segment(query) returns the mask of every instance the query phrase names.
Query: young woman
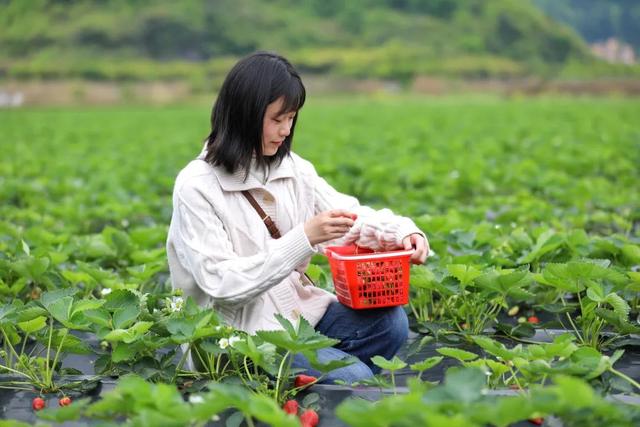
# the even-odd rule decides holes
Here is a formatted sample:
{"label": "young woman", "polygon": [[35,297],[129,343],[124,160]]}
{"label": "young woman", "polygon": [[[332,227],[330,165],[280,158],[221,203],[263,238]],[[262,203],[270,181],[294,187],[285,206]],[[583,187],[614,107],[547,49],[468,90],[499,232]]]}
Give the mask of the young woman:
{"label": "young woman", "polygon": [[[286,59],[273,53],[257,52],[239,61],[226,77],[212,111],[211,132],[199,157],[184,168],[176,179],[173,197],[173,213],[168,236],[167,248],[172,284],[204,306],[214,307],[231,326],[249,332],[281,328],[274,316],[277,312],[295,323],[301,315],[324,335],[341,340],[334,348],[320,350],[317,357],[323,362],[351,355],[357,356],[361,362],[330,372],[324,379],[329,382],[339,379],[350,383],[371,376],[379,370],[369,359],[376,355],[391,358],[407,338],[408,326],[406,314],[401,307],[360,310],[353,310],[338,303],[334,295],[308,283],[303,274],[312,255],[327,245],[355,244],[377,250],[415,249],[410,261],[423,264],[430,249],[425,236],[410,219],[395,215],[387,209],[377,211],[359,204],[355,198],[339,193],[317,174],[312,164],[293,153],[291,149],[298,114],[305,101],[306,92],[299,75]],[[242,191],[247,191],[276,225],[281,237],[275,238]],[[294,359],[294,366],[309,369],[309,364],[303,357]]]}

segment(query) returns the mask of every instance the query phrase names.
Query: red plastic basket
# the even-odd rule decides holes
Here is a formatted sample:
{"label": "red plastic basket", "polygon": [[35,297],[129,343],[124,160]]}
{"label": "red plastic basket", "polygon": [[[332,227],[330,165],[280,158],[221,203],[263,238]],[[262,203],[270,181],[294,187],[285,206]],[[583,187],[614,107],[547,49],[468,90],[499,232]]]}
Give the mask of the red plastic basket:
{"label": "red plastic basket", "polygon": [[333,246],[325,249],[331,268],[335,290],[339,301],[343,304],[355,309],[361,309],[402,305],[407,304],[409,296],[409,274],[410,268],[409,259],[414,250],[383,252],[375,252],[369,249],[352,246]]}

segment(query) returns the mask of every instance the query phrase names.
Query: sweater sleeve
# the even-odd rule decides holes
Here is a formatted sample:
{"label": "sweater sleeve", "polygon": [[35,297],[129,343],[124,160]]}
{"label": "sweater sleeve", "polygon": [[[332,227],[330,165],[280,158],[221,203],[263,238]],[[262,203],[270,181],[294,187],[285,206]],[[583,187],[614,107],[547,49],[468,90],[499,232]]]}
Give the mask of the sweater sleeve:
{"label": "sweater sleeve", "polygon": [[293,228],[279,239],[270,241],[264,250],[250,256],[240,256],[235,252],[228,234],[216,211],[203,192],[187,184],[178,191],[174,200],[179,210],[179,225],[176,238],[181,263],[193,276],[199,287],[206,293],[212,297],[215,303],[231,306],[240,305],[249,301],[282,281],[300,264],[314,253],[301,224]]}
{"label": "sweater sleeve", "polygon": [[402,248],[402,239],[411,234],[418,233],[426,237],[424,233],[418,228],[410,218],[396,215],[389,209],[375,210],[367,206],[361,205],[356,198],[339,192],[324,180],[316,174],[315,178],[315,213],[337,208],[346,209],[358,215],[354,225],[344,237],[330,242],[325,246],[354,244],[380,251],[387,251]]}

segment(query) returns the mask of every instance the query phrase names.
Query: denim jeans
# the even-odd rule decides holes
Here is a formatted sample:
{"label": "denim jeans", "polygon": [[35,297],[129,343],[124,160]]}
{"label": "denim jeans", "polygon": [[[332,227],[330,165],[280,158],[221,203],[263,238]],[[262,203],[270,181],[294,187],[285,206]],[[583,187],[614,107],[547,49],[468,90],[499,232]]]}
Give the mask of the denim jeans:
{"label": "denim jeans", "polygon": [[[355,310],[334,301],[329,307],[315,329],[328,337],[340,340],[334,347],[321,349],[317,353],[319,361],[324,363],[351,355],[357,357],[360,361],[351,365],[331,371],[324,376],[321,382],[326,383],[332,383],[339,380],[349,383],[368,378],[380,372],[380,368],[373,364],[370,359],[374,356],[379,355],[387,359],[391,359],[405,342],[408,336],[408,320],[405,311],[400,306],[361,310]],[[306,374],[320,377],[321,373],[311,368],[307,359],[299,354],[294,357],[292,367],[305,369]]]}

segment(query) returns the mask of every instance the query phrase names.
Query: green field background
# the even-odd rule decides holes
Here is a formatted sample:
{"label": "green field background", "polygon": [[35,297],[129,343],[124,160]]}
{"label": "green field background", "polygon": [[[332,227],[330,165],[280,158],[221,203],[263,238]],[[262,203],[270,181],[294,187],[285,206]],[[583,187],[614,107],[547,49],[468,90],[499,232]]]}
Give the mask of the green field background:
{"label": "green field background", "polygon": [[[636,122],[640,112],[640,101],[632,99],[572,98],[503,99],[487,97],[465,98],[372,97],[350,98],[312,98],[301,112],[293,150],[313,162],[320,173],[339,190],[356,196],[365,203],[415,217],[436,216],[464,227],[485,220],[497,224],[530,227],[543,223],[559,227],[578,227],[597,233],[619,232],[637,235],[639,218],[640,132]],[[172,183],[179,170],[197,154],[209,130],[209,105],[171,107],[133,107],[5,111],[0,114],[3,131],[2,142],[0,212],[3,220],[22,226],[45,226],[51,232],[98,233],[106,224],[124,228],[152,224],[165,227],[170,220]]]}

